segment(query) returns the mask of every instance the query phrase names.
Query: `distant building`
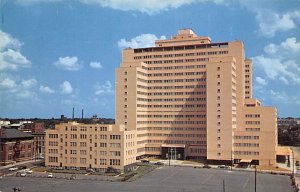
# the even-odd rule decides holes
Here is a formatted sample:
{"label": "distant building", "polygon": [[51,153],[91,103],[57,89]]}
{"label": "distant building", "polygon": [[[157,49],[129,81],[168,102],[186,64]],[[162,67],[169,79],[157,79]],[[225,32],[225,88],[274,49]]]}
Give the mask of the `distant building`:
{"label": "distant building", "polygon": [[23,132],[16,129],[10,128],[1,128],[0,131],[0,158],[1,162],[0,163],[1,165],[5,165],[18,162],[29,160],[30,160],[34,157],[33,156],[34,136],[28,133]]}

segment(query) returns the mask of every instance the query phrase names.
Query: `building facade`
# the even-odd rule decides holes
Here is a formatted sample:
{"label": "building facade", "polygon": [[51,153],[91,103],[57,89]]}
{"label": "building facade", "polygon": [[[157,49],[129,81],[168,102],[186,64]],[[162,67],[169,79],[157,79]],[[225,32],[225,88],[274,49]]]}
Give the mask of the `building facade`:
{"label": "building facade", "polygon": [[129,48],[123,50],[123,62],[116,72],[116,107],[116,124],[124,124],[128,130],[137,130],[137,156],[152,155],[179,159],[196,158],[202,158],[212,162],[219,161],[251,162],[255,164],[276,166],[277,129],[276,124],[277,110],[273,107],[262,107],[260,102],[252,97],[252,61],[245,58],[244,44],[240,41],[213,43],[210,37],[198,36],[190,29],[179,30],[179,34],[174,36],[169,40],[157,40],[154,47],[133,49]]}
{"label": "building facade", "polygon": [[16,129],[10,128],[1,128],[0,131],[0,165],[14,164],[14,163],[23,161],[32,160],[33,158],[33,152],[34,138],[31,134],[27,133],[25,133]]}
{"label": "building facade", "polygon": [[135,152],[136,150],[136,132],[134,131],[126,130],[124,126],[109,125],[101,124],[83,124],[75,122],[70,122],[68,123],[63,123],[56,125],[55,129],[46,131],[46,143],[45,148],[46,152],[45,161],[46,166],[55,167],[63,167],[69,169],[73,169],[73,168],[85,170],[91,168],[97,171],[105,172],[109,166],[122,172],[131,169],[136,160]]}

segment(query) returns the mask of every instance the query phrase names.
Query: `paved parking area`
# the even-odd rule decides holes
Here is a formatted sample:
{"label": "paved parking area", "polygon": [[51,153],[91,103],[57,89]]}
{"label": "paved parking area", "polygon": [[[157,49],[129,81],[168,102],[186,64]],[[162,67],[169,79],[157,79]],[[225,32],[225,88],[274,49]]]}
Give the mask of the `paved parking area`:
{"label": "paved parking area", "polygon": [[[225,183],[225,191],[230,192],[254,192],[254,172],[235,171],[197,168],[187,167],[170,167],[166,166],[156,170],[133,182],[113,182],[103,181],[81,180],[71,180],[61,179],[21,177],[6,177],[1,181],[0,191],[12,191],[12,187],[18,187],[24,192],[54,192],[61,191],[68,192],[87,191],[91,192],[95,191],[104,191],[108,192],[117,191],[130,192],[135,191],[158,192],[162,191],[179,192],[197,192],[201,191],[206,192],[223,192],[223,179]],[[288,176],[257,173],[257,192],[292,192],[291,182]]]}

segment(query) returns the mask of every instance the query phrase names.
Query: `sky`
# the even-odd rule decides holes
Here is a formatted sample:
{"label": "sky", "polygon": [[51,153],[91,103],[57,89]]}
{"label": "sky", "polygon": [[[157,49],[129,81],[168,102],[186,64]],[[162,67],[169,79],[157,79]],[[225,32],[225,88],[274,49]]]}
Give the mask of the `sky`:
{"label": "sky", "polygon": [[275,106],[278,110],[278,117],[300,117],[300,0],[142,0],[1,0],[0,11],[1,16],[0,29],[0,118],[58,118],[62,114],[68,117],[72,117],[72,108],[75,107],[75,116],[81,117],[81,109],[84,109],[84,117],[90,117],[95,114],[104,118],[115,118],[115,69],[120,66],[122,55],[122,49],[128,47],[136,48],[153,46],[156,39],[168,39],[177,33],[179,29],[190,28],[200,36],[210,36],[213,42],[222,42],[240,40],[244,42],[246,57],[253,59],[253,97],[260,99],[265,106]]}

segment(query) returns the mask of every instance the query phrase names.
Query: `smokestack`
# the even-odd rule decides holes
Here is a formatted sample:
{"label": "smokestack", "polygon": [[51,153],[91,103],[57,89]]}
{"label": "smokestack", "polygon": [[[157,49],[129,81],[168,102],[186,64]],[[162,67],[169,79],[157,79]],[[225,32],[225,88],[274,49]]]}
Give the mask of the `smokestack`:
{"label": "smokestack", "polygon": [[74,121],[74,106],[73,108],[72,118]]}
{"label": "smokestack", "polygon": [[83,118],[83,108],[82,110],[82,120]]}

